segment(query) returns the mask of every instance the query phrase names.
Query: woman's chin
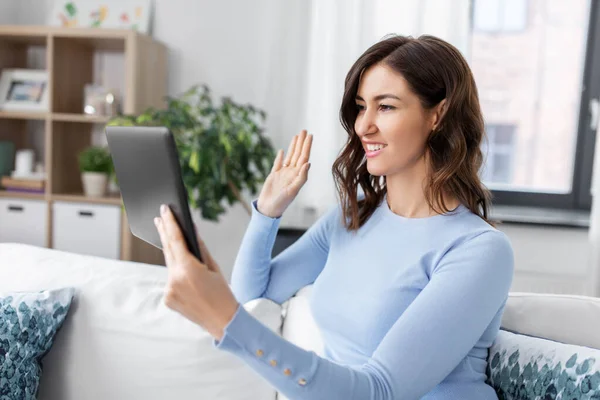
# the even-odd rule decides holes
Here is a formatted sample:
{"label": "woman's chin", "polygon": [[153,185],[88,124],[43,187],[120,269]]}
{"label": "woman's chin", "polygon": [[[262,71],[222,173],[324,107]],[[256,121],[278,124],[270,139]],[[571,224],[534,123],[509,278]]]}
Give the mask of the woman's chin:
{"label": "woman's chin", "polygon": [[385,169],[380,166],[376,165],[376,163],[374,163],[367,161],[367,169],[370,175],[375,176],[381,176],[385,175]]}

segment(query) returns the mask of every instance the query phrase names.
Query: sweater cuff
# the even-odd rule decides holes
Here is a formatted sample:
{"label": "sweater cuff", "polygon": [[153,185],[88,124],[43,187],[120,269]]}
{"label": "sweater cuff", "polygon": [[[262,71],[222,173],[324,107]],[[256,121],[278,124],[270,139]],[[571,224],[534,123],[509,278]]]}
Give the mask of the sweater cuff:
{"label": "sweater cuff", "polygon": [[307,351],[289,342],[263,324],[240,305],[233,318],[225,328],[221,341],[213,340],[214,347],[234,354],[248,361],[252,364],[257,364],[259,369],[264,369],[275,376],[282,377],[300,387],[307,385],[315,374],[318,364],[319,357],[313,352]]}
{"label": "sweater cuff", "polygon": [[247,230],[253,232],[276,232],[279,225],[281,221],[281,217],[274,218],[266,216],[258,211],[257,204],[257,200],[253,200],[251,204],[252,204],[252,213],[250,222]]}
{"label": "sweater cuff", "polygon": [[[247,312],[244,308],[240,303],[233,317],[229,322],[224,329],[222,337],[220,341],[217,339],[213,339],[213,346],[221,350],[225,350],[231,352],[239,351],[241,348],[235,341],[230,333],[232,329],[235,331],[237,325],[246,323],[248,322],[244,322],[249,316]],[[246,315],[239,316],[245,312]]]}

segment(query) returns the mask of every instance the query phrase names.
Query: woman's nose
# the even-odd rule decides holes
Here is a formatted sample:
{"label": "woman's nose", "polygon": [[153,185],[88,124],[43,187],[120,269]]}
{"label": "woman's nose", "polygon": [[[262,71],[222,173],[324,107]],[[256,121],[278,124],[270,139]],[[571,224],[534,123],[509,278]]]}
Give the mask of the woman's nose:
{"label": "woman's nose", "polygon": [[368,135],[377,131],[377,127],[374,119],[368,111],[366,111],[357,116],[355,123],[355,132],[360,136]]}

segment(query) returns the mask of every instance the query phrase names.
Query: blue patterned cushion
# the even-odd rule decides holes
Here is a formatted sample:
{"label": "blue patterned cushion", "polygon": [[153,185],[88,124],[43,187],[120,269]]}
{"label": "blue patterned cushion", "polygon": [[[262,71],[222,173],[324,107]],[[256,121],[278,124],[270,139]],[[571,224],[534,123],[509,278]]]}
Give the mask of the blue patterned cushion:
{"label": "blue patterned cushion", "polygon": [[17,292],[9,293],[0,293],[0,400],[17,399],[36,399],[41,373],[41,360],[51,347],[55,335],[62,324],[66,316],[74,295],[74,289],[68,288],[34,293]]}
{"label": "blue patterned cushion", "polygon": [[600,400],[600,350],[580,346],[564,344],[543,339],[516,334],[501,330],[496,340],[490,350],[487,374],[489,383],[496,391],[500,400],[581,400]]}

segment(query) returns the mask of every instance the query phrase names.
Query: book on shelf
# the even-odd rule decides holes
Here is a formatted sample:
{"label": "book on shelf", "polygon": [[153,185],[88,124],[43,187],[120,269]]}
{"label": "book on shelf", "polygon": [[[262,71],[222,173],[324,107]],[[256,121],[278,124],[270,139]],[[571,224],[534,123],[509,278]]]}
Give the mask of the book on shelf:
{"label": "book on shelf", "polygon": [[39,192],[39,191],[43,192],[45,188],[45,180],[17,179],[6,176],[3,176],[0,181],[2,188],[12,191],[17,190],[22,190]]}
{"label": "book on shelf", "polygon": [[46,190],[42,189],[36,189],[16,188],[6,187],[2,189],[6,192],[19,193],[38,194],[44,194]]}

